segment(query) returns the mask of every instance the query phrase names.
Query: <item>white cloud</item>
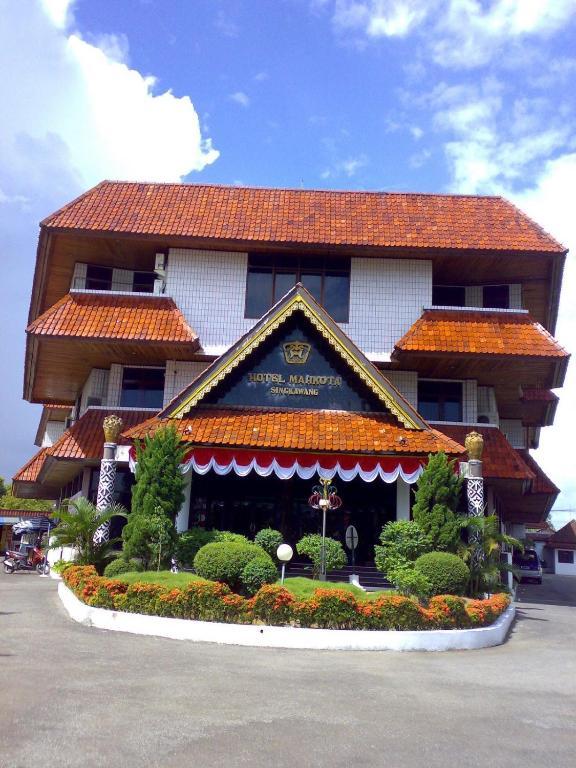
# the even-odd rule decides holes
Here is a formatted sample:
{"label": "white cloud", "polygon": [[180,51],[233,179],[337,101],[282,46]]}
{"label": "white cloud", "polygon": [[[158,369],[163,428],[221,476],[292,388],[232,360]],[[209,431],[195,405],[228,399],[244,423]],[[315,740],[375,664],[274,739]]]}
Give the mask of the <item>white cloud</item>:
{"label": "white cloud", "polygon": [[251,103],[250,99],[246,93],[242,91],[238,91],[230,95],[230,99],[244,108],[247,108]]}
{"label": "white cloud", "polygon": [[356,175],[359,170],[367,166],[368,162],[367,156],[363,154],[355,157],[350,157],[346,159],[335,162],[333,165],[321,172],[320,176],[323,179],[335,178],[344,176],[350,178]]}
{"label": "white cloud", "polygon": [[331,7],[333,25],[341,36],[356,35],[370,39],[404,37],[427,26],[421,41],[437,64],[447,67],[471,68],[485,64],[496,55],[504,53],[503,46],[522,41],[527,36],[546,36],[560,29],[576,11],[576,0],[493,0],[489,3],[478,0],[335,0],[321,4],[324,8]]}
{"label": "white cloud", "polygon": [[37,409],[20,401],[23,364],[23,335],[31,286],[39,220],[102,178],[126,178],[140,180],[178,181],[192,171],[200,171],[219,156],[201,133],[197,113],[188,95],[178,98],[169,91],[160,92],[155,79],[127,66],[127,42],[124,37],[109,35],[92,40],[83,39],[74,27],[73,3],[67,0],[0,0],[0,108],[3,116],[0,124],[0,225],[3,261],[12,265],[5,273],[0,289],[0,348],[12,363],[0,382],[0,397],[3,403],[3,436],[11,435],[10,449],[0,445],[0,475],[9,476],[30,457],[35,450],[32,442],[38,418]]}

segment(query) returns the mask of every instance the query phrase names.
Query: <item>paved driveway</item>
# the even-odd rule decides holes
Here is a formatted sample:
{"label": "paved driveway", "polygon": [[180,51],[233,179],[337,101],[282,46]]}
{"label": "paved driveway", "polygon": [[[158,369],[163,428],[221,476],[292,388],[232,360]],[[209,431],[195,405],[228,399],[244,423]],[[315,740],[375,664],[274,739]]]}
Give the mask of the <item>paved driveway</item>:
{"label": "paved driveway", "polygon": [[0,767],[23,768],[41,764],[50,768],[119,768],[244,766],[337,768],[349,766],[399,768],[505,767],[573,768],[576,750],[576,579],[546,576],[544,586],[523,585],[518,617],[507,645],[487,650],[440,653],[313,652],[239,648],[133,636],[86,628],[69,620],[58,600],[55,582],[27,574],[0,575]]}

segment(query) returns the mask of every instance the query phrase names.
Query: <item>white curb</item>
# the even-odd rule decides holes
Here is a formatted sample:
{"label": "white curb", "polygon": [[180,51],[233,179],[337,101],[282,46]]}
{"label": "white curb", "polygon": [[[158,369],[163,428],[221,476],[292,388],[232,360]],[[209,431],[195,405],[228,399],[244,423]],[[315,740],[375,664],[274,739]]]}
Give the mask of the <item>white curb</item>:
{"label": "white curb", "polygon": [[102,629],[193,641],[245,646],[297,649],[332,650],[361,650],[438,651],[479,649],[498,645],[504,643],[516,610],[512,604],[494,624],[487,627],[458,630],[404,631],[336,630],[270,626],[264,625],[239,625],[152,616],[120,612],[88,606],[80,601],[64,583],[60,582],[58,586],[59,597],[72,619],[85,625]]}

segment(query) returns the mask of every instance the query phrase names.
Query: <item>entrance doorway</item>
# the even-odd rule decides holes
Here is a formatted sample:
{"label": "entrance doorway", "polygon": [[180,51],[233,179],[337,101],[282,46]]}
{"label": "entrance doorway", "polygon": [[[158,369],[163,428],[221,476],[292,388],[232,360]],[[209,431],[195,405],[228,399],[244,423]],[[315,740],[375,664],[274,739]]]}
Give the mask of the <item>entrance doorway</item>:
{"label": "entrance doorway", "polygon": [[[296,476],[289,480],[281,480],[275,476],[261,477],[253,473],[243,478],[231,473],[223,477],[210,472],[205,475],[192,474],[192,481],[189,525],[237,532],[252,538],[261,528],[270,527],[280,530],[288,543],[294,546],[304,534],[321,532],[321,513],[309,507],[308,500],[318,479],[302,480]],[[384,524],[396,519],[396,484],[376,480],[370,483],[357,478],[349,483],[335,478],[334,483],[343,502],[339,509],[327,514],[327,535],[344,543],[345,530],[350,523],[357,528],[359,537],[356,559],[359,563],[373,561],[375,544],[379,543],[379,535]]]}

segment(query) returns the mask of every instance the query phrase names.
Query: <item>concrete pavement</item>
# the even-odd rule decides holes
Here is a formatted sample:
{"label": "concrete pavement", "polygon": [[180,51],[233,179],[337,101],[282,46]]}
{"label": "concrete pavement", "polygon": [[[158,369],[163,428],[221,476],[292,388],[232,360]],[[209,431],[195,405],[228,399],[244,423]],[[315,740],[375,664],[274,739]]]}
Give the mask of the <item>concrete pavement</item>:
{"label": "concrete pavement", "polygon": [[518,618],[507,644],[496,648],[444,654],[294,651],[239,648],[125,635],[86,628],[69,620],[56,595],[56,582],[27,573],[0,576],[0,768],[25,768],[38,764],[53,768],[117,766],[121,768],[244,766],[309,767],[385,766],[389,768],[473,766],[571,768],[576,750],[576,609],[576,578],[545,576],[544,586],[521,585]]}

